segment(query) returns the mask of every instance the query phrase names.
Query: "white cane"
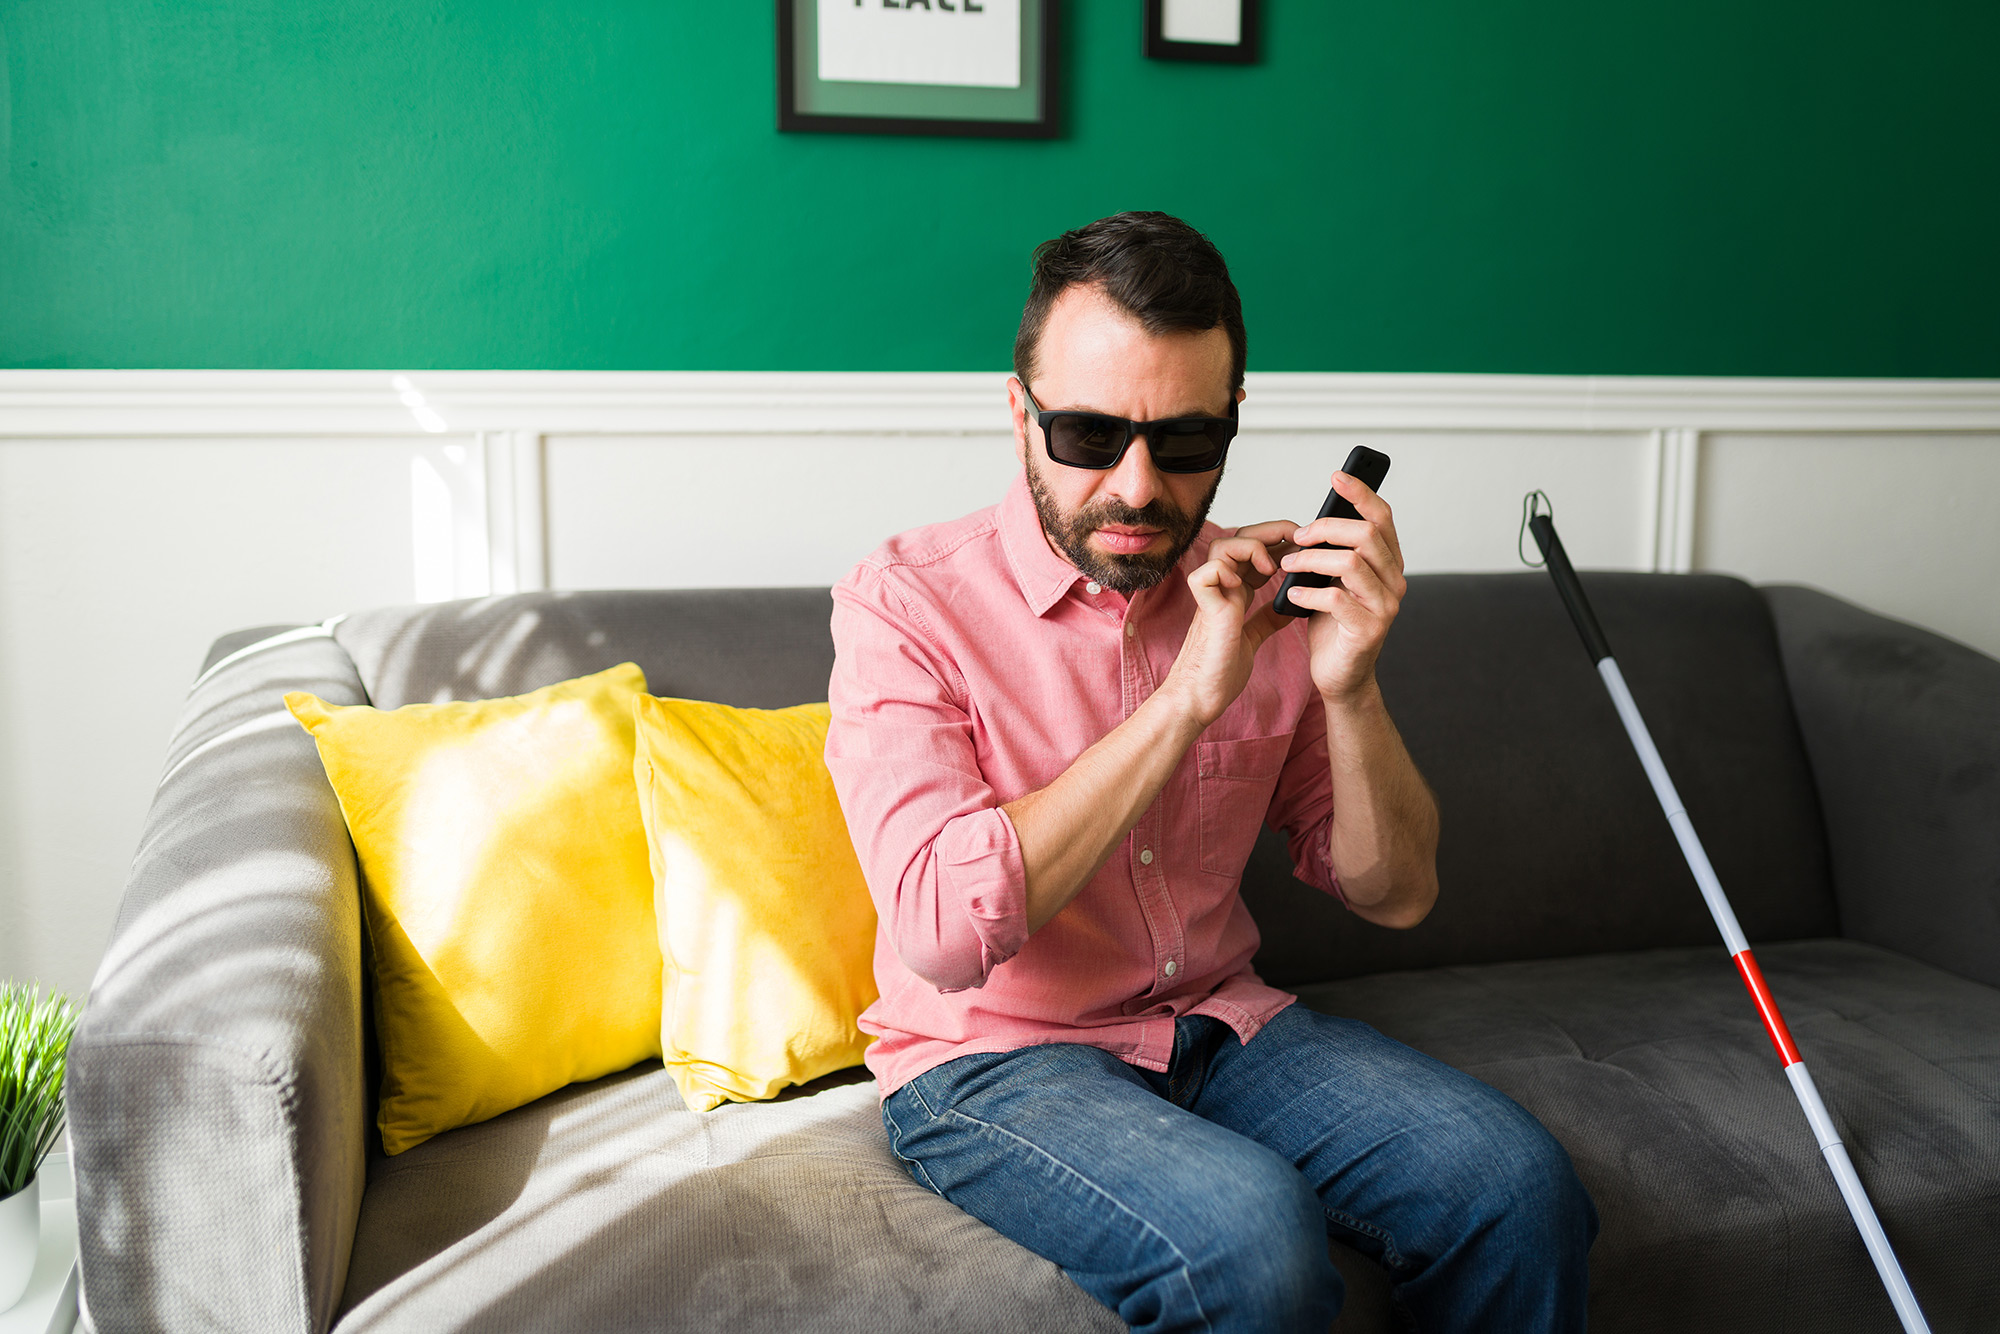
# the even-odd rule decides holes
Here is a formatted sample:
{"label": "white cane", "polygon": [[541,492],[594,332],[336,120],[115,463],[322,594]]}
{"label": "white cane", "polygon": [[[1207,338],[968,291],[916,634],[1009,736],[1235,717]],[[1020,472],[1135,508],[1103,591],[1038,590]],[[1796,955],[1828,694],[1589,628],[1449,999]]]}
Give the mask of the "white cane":
{"label": "white cane", "polygon": [[[1744,937],[1729,902],[1686,813],[1547,513],[1531,513],[1526,521],[1567,610],[1615,706],[1729,952],[1783,1064],[1788,1079],[1907,1334],[1929,1334],[1929,1328],[1849,1156]],[[1531,493],[1525,508],[1532,510],[1537,493]]]}

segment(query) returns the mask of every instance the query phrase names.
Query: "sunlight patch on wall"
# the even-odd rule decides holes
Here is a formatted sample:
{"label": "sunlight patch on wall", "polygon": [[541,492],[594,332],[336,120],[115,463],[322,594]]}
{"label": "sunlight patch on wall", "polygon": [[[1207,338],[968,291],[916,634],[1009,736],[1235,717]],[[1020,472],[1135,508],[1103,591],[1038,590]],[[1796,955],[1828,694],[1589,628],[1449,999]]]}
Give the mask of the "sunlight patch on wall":
{"label": "sunlight patch on wall", "polygon": [[486,482],[483,455],[464,443],[422,446],[410,461],[410,484],[414,601],[426,603],[487,596],[492,592],[486,509]]}

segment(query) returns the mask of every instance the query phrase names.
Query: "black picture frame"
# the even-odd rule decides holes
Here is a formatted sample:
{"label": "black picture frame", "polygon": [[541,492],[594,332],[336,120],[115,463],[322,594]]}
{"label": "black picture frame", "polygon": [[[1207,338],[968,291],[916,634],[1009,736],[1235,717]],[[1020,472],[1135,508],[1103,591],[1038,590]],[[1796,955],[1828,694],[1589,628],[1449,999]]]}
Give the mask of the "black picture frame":
{"label": "black picture frame", "polygon": [[981,106],[992,107],[1003,100],[992,95],[1017,90],[929,87],[927,101],[951,101],[965,106],[965,114],[948,116],[899,114],[895,104],[915,100],[904,85],[848,84],[845,100],[867,97],[852,90],[878,89],[885,111],[881,115],[850,110],[833,115],[804,106],[819,86],[816,73],[803,67],[816,50],[814,41],[800,39],[798,19],[802,13],[816,18],[816,0],[777,0],[777,55],[778,127],[781,132],[846,133],[994,138],[1049,139],[1059,136],[1058,63],[1059,0],[1021,0],[1024,84],[1033,68],[1032,118],[981,118]]}
{"label": "black picture frame", "polygon": [[1239,0],[1241,16],[1240,41],[1235,45],[1172,41],[1163,36],[1163,15],[1165,0],[1146,0],[1145,19],[1144,55],[1151,59],[1233,64],[1255,64],[1261,59],[1261,0]]}

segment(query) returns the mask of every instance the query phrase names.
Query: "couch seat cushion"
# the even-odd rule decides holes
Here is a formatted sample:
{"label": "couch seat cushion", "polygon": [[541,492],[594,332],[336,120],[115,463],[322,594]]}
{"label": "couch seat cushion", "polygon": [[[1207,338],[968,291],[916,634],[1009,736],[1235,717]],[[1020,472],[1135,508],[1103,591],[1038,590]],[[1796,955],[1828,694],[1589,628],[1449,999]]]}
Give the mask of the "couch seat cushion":
{"label": "couch seat cushion", "polygon": [[490,1121],[453,1131],[371,1167],[337,1332],[377,1331],[720,1330],[911,1331],[1120,1330],[1121,1324],[1054,1267],[909,1180],[887,1151],[874,1081],[847,1072],[794,1090],[772,1102],[690,1113],[657,1061],[566,1089]]}
{"label": "couch seat cushion", "polygon": [[[1118,1330],[1121,1326],[1055,1269],[909,1181],[886,1152],[872,1081],[837,1075],[765,1103],[692,1114],[656,1062],[545,1099],[373,1164],[337,1331],[546,1329]],[[1358,1017],[1503,1089],[1542,1119],[1568,1148],[1604,1220],[1593,1258],[1592,1329],[1599,1331],[1891,1330],[1895,1320],[1740,984],[1719,946],[1375,975],[1303,990],[1313,1007]],[[1758,956],[1937,1331],[2000,1329],[1990,1256],[2000,1253],[2000,992],[1869,946],[1824,939],[1761,947]],[[1380,1290],[1339,1251],[1351,1283],[1345,1329],[1384,1329]]]}
{"label": "couch seat cushion", "polygon": [[[1720,945],[1372,975],[1306,988],[1300,998],[1317,1009],[1361,1019],[1500,1088],[1540,1118],[1567,1148],[1599,1209],[1603,1228],[1592,1255],[1591,1328],[1600,1331],[1893,1330],[1896,1320],[1748,998]],[[1992,1266],[2000,1251],[2000,992],[1884,950],[1825,938],[1759,947],[1756,955],[1935,1330],[2000,1330],[2000,1290]]]}

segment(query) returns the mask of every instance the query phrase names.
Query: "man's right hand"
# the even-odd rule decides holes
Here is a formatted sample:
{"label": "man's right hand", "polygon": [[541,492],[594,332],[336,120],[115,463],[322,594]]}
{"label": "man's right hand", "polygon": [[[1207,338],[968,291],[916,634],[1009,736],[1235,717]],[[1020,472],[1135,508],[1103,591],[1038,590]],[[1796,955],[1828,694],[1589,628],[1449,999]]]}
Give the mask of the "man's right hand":
{"label": "man's right hand", "polygon": [[1279,571],[1277,562],[1292,546],[1290,539],[1299,526],[1283,519],[1242,528],[1210,545],[1207,560],[1187,577],[1198,608],[1175,662],[1161,688],[1205,728],[1220,716],[1248,684],[1258,649],[1287,622],[1269,603],[1252,615],[1249,610],[1258,591]]}

